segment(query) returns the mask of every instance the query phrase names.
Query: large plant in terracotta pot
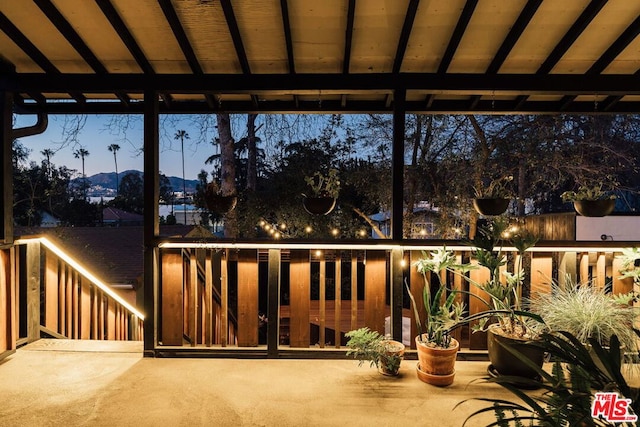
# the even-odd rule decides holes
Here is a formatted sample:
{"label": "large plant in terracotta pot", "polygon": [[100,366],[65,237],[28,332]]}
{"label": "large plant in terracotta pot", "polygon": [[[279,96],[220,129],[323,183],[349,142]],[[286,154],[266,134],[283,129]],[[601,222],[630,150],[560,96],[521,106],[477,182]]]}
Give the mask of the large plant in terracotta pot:
{"label": "large plant in terracotta pot", "polygon": [[359,360],[359,367],[367,360],[371,367],[376,366],[381,374],[389,376],[394,376],[398,375],[399,369],[404,356],[405,349],[405,345],[401,342],[386,338],[376,331],[373,331],[366,327],[347,332],[344,336],[349,339],[346,345],[348,349],[346,355],[351,356]]}
{"label": "large plant in terracotta pot", "polygon": [[304,177],[309,189],[308,194],[303,193],[303,207],[308,213],[316,215],[326,215],[332,212],[336,204],[336,200],[340,189],[340,183],[337,169],[331,169],[325,174],[317,170],[313,175]]}
{"label": "large plant in terracotta pot", "polygon": [[[446,271],[459,271],[466,266],[456,264],[455,255],[450,251],[442,248],[429,253],[423,251],[423,257],[414,263],[417,270],[423,276],[424,282],[422,301],[426,314],[424,321],[421,320],[416,299],[408,289],[419,334],[415,339],[419,362],[417,366],[417,375],[423,381],[432,385],[443,386],[449,385],[454,381],[455,371],[455,363],[460,343],[451,336],[452,330],[460,323],[464,310],[463,304],[456,300],[456,291],[447,288],[441,277],[442,273]],[[432,277],[437,277],[435,286]]]}

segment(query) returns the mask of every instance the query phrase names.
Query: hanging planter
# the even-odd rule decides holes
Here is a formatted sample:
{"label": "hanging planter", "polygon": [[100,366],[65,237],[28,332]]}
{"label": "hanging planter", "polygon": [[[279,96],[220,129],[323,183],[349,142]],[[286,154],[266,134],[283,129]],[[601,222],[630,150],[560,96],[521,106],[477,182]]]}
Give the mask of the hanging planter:
{"label": "hanging planter", "polygon": [[326,215],[332,212],[335,207],[336,202],[336,198],[326,197],[310,197],[304,196],[303,201],[303,206],[306,211],[311,214],[318,215]]}
{"label": "hanging planter", "polygon": [[219,186],[213,182],[207,185],[204,197],[208,210],[213,213],[223,215],[234,209],[237,203],[237,196],[231,195],[224,196],[219,193]]}
{"label": "hanging planter", "polygon": [[340,187],[340,182],[338,178],[338,171],[335,169],[330,169],[326,175],[318,171],[311,176],[306,176],[305,181],[311,190],[310,196],[303,194],[303,207],[308,213],[316,215],[326,215],[334,210]]}
{"label": "hanging planter", "polygon": [[504,213],[507,209],[510,201],[510,199],[498,198],[477,198],[473,200],[473,205],[476,211],[480,214],[486,216],[491,216],[500,215]]}
{"label": "hanging planter", "polygon": [[601,217],[606,216],[612,213],[615,207],[615,199],[606,199],[602,200],[578,200],[574,201],[574,208],[577,213],[583,216],[588,217]]}

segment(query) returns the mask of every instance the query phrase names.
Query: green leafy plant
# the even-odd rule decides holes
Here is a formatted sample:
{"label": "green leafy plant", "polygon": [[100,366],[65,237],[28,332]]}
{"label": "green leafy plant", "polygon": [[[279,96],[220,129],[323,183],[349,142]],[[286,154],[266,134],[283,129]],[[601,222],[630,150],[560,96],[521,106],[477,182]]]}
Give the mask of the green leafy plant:
{"label": "green leafy plant", "polygon": [[510,183],[514,180],[512,175],[506,175],[490,181],[487,186],[478,188],[474,186],[475,197],[479,199],[487,198],[488,199],[508,199],[513,197],[513,192],[510,187]]}
{"label": "green leafy plant", "polygon": [[[470,266],[457,264],[453,253],[443,248],[429,253],[422,251],[423,257],[413,264],[422,275],[424,280],[423,297],[423,303],[426,313],[426,317],[422,323],[416,301],[407,286],[409,296],[412,302],[416,322],[419,333],[419,340],[426,343],[431,343],[438,347],[446,348],[450,346],[451,339],[450,332],[460,323],[464,310],[464,305],[455,299],[456,291],[447,288],[441,277],[441,273],[445,271],[457,271],[468,268]],[[438,285],[432,297],[432,276],[437,277]]]}
{"label": "green leafy plant", "polygon": [[583,343],[594,340],[603,346],[608,346],[610,337],[615,334],[627,353],[638,355],[637,338],[633,328],[637,313],[635,308],[628,304],[628,296],[616,297],[588,284],[574,284],[568,276],[565,285],[561,287],[553,281],[551,293],[537,294],[531,301],[531,310],[541,316],[544,322],[544,327],[551,331],[565,331],[570,333]]}
{"label": "green leafy plant", "polygon": [[[475,411],[466,418],[463,425],[470,425],[480,414],[493,413],[497,420],[487,425],[492,426],[529,425],[542,426],[597,426],[614,425],[604,420],[592,417],[591,405],[597,391],[616,392],[620,398],[630,399],[629,411],[635,414],[640,413],[640,389],[630,386],[623,375],[619,340],[615,335],[609,338],[610,348],[606,349],[594,339],[590,339],[588,344],[583,343],[569,332],[543,333],[532,345],[540,348],[550,355],[553,365],[551,373],[533,363],[521,353],[506,345],[507,350],[527,364],[539,374],[538,379],[513,376],[501,376],[484,378],[479,381],[498,384],[513,394],[516,399],[472,398],[458,403],[455,408],[469,400],[488,402],[487,406]],[[523,385],[543,391],[530,394],[522,390]],[[629,423],[617,423],[616,425],[636,425]]]}
{"label": "green leafy plant", "polygon": [[349,339],[346,345],[348,349],[346,355],[351,356],[359,360],[359,367],[366,361],[370,362],[370,367],[383,367],[385,371],[396,374],[403,359],[404,347],[401,343],[388,339],[383,336],[376,331],[372,331],[367,327],[357,329],[348,332],[344,335]]}
{"label": "green leafy plant", "polygon": [[623,254],[615,256],[622,262],[620,272],[621,274],[620,279],[632,278],[634,282],[634,295],[636,292],[635,286],[636,288],[640,283],[640,250],[635,247],[621,249]]}
{"label": "green leafy plant", "polygon": [[606,190],[603,183],[600,182],[593,185],[580,185],[577,191],[566,191],[561,194],[561,197],[564,202],[580,201],[585,200],[599,200],[614,199],[617,197],[610,190]]}
{"label": "green leafy plant", "polygon": [[305,177],[305,181],[311,190],[310,194],[305,194],[305,197],[322,197],[337,198],[340,190],[340,183],[337,169],[330,169],[326,175],[319,171],[316,171],[313,175]]}

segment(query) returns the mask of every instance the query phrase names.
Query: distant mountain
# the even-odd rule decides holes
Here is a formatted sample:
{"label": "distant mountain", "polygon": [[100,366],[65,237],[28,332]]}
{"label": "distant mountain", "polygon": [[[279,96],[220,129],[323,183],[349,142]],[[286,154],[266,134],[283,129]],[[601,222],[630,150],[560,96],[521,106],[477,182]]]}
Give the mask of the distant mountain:
{"label": "distant mountain", "polygon": [[[100,173],[86,177],[92,187],[101,187],[105,189],[116,190],[116,176],[115,172],[110,172],[106,173]],[[182,178],[179,177],[172,176],[168,178],[174,191],[181,192],[183,188]],[[195,192],[197,180],[189,180],[185,180],[187,192]],[[136,170],[127,170],[118,173],[118,179],[121,180],[126,174],[133,173],[140,175],[142,177],[144,176],[143,172]]]}

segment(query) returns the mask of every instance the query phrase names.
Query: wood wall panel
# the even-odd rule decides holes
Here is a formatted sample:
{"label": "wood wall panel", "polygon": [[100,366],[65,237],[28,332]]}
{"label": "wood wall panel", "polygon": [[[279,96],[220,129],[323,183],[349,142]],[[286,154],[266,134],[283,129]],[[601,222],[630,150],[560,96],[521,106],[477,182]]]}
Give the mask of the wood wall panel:
{"label": "wood wall panel", "polygon": [[59,264],[58,257],[48,251],[45,258],[45,323],[45,327],[53,331],[58,332],[58,302],[59,298],[58,289],[58,272]]}
{"label": "wood wall panel", "polygon": [[290,257],[290,317],[289,321],[290,335],[290,346],[297,348],[307,348],[310,344],[310,277],[311,279],[309,250],[291,250]]}
{"label": "wood wall panel", "polygon": [[[483,301],[490,302],[490,298],[488,294],[480,289],[476,286],[470,285],[469,290],[470,294],[469,301],[469,315],[484,311],[491,308],[486,305]],[[469,348],[473,350],[482,350],[487,349],[487,343],[486,332],[477,332],[469,334]],[[488,269],[484,267],[480,267],[470,271],[469,275],[471,280],[477,283],[482,284],[486,282],[490,279],[490,273]],[[475,326],[478,322],[474,322],[469,326],[471,327]],[[477,261],[472,259],[472,263],[477,265]]]}
{"label": "wood wall panel", "polygon": [[366,251],[365,270],[365,302],[364,313],[365,325],[374,330],[384,335],[385,331],[386,293],[386,269],[387,259],[385,251]]}
{"label": "wood wall panel", "polygon": [[171,345],[178,346],[182,345],[183,325],[183,267],[181,250],[166,250],[162,252],[161,287],[161,325],[160,342],[164,345]]}
{"label": "wood wall panel", "polygon": [[239,250],[238,257],[238,323],[237,338],[238,346],[243,346],[252,347],[258,345],[258,329],[259,325],[258,318],[259,313],[258,258],[257,250],[249,249]]}
{"label": "wood wall panel", "polygon": [[531,294],[531,298],[535,297],[536,293],[549,293],[551,290],[551,283],[553,275],[553,259],[551,253],[540,253],[536,252],[531,254],[531,263],[530,274],[529,272],[531,287],[530,286]]}

